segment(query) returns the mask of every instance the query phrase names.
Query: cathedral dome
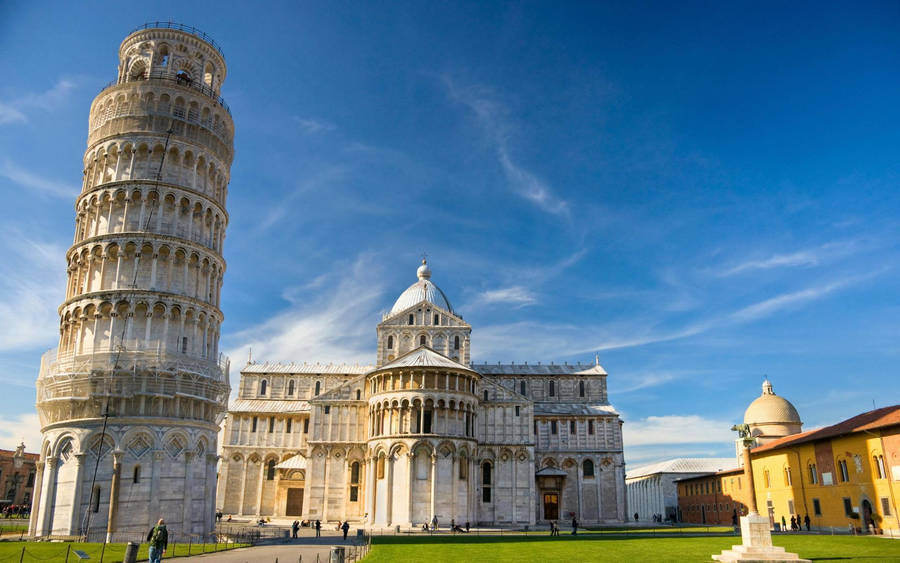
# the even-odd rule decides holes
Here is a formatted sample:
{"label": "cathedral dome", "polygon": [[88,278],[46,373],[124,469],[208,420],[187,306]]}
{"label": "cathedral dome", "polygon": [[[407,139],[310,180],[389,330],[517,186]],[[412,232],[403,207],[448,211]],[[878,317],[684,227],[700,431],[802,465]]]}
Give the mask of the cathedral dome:
{"label": "cathedral dome", "polygon": [[431,271],[424,258],[421,265],[417,270],[418,281],[407,288],[399,297],[394,304],[390,312],[391,315],[402,311],[423,301],[431,303],[449,312],[454,313],[453,309],[446,296],[434,283],[430,281]]}
{"label": "cathedral dome", "polygon": [[751,425],[769,425],[773,424],[792,425],[798,425],[802,424],[798,411],[789,401],[775,394],[771,383],[766,378],[762,387],[762,395],[753,401],[745,411],[744,423]]}

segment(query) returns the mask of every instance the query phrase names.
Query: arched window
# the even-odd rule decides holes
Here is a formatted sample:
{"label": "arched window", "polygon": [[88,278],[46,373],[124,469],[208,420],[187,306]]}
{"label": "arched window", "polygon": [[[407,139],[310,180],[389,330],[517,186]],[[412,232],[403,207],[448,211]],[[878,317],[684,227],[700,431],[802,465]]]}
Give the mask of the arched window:
{"label": "arched window", "polygon": [[275,460],[269,460],[267,464],[267,468],[266,479],[271,481],[275,479]]}
{"label": "arched window", "polygon": [[91,511],[95,513],[99,513],[99,509],[101,494],[101,487],[98,485],[94,487],[92,492],[91,503]]}
{"label": "arched window", "polygon": [[267,391],[267,380],[262,380],[260,384],[260,395],[266,395]]}
{"label": "arched window", "polygon": [[136,465],[133,470],[133,483],[137,484],[138,483],[140,482],[140,466]]}
{"label": "arched window", "polygon": [[583,463],[583,477],[594,477],[594,465],[591,459],[586,459]]}
{"label": "arched window", "polygon": [[295,389],[295,382],[294,380],[290,380],[288,386],[288,394],[289,396],[293,396]]}
{"label": "arched window", "polygon": [[420,344],[421,346],[425,346],[426,344],[426,337],[425,335],[421,335],[420,338]]}
{"label": "arched window", "polygon": [[387,349],[393,349],[393,336],[388,336],[387,345]]}
{"label": "arched window", "polygon": [[464,452],[460,454],[459,463],[459,480],[466,480],[468,475],[468,463],[466,454]]}
{"label": "arched window", "polygon": [[522,395],[526,395],[526,383],[523,379],[520,383],[520,394]]}
{"label": "arched window", "polygon": [[350,485],[349,498],[350,502],[358,502],[359,492],[359,480],[360,466],[359,462],[354,461],[351,465]]}
{"label": "arched window", "polygon": [[482,502],[487,503],[491,503],[492,468],[490,462],[484,462],[481,467],[482,471]]}
{"label": "arched window", "polygon": [[413,314],[409,314],[408,319],[408,323],[409,325],[413,325],[414,323],[414,316]]}
{"label": "arched window", "polygon": [[458,335],[454,337],[454,348],[455,350],[459,350],[460,348],[460,340]]}
{"label": "arched window", "polygon": [[433,324],[435,325],[439,325],[440,323],[440,319],[438,314],[434,314],[433,320]]}
{"label": "arched window", "polygon": [[321,382],[317,381],[315,383],[314,395],[317,396],[319,395],[320,391],[320,383]]}
{"label": "arched window", "polygon": [[580,382],[579,383],[579,396],[581,397],[585,397],[585,385],[583,381],[582,381]]}
{"label": "arched window", "polygon": [[377,462],[376,469],[377,479],[383,479],[385,475],[385,458],[384,453],[378,457]]}
{"label": "arched window", "polygon": [[361,400],[361,391],[362,390],[358,389],[356,391],[356,400]]}
{"label": "arched window", "polygon": [[553,397],[554,395],[555,397],[555,382],[550,380],[549,385],[549,396]]}
{"label": "arched window", "polygon": [[483,400],[488,402],[489,398],[488,394],[489,395],[487,390],[484,390],[483,393]]}

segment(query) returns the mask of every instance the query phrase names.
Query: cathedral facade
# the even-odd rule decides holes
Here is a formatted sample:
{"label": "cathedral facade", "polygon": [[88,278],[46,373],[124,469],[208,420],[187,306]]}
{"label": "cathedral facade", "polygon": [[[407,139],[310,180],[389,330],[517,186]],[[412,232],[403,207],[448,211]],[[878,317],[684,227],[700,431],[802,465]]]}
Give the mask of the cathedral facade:
{"label": "cathedral facade", "polygon": [[431,271],[423,259],[414,284],[404,291],[376,328],[377,348],[375,365],[250,363],[241,371],[238,398],[231,404],[224,427],[223,452],[219,475],[217,505],[224,513],[330,521],[349,520],[371,527],[420,526],[436,517],[443,526],[450,523],[518,527],[574,518],[584,523],[620,522],[626,518],[621,419],[608,401],[605,370],[598,364],[474,364],[470,362],[470,325],[454,310],[444,293],[431,281]]}

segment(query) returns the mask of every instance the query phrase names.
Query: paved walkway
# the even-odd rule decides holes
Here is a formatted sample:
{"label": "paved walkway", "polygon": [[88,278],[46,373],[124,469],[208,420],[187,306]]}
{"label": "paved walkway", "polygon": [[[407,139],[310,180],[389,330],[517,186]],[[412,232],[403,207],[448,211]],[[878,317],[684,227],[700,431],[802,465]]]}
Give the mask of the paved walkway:
{"label": "paved walkway", "polygon": [[280,563],[325,563],[329,561],[330,546],[324,545],[265,545],[253,547],[237,549],[225,552],[211,553],[203,555],[179,558],[173,561],[184,562],[209,563],[213,561],[217,563],[272,563],[276,560]]}

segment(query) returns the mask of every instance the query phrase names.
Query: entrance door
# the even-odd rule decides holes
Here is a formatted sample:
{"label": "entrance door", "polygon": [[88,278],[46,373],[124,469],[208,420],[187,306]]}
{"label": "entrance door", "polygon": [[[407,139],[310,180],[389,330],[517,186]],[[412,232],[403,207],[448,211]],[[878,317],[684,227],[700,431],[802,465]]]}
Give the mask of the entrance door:
{"label": "entrance door", "polygon": [[559,505],[558,507],[559,500],[558,493],[546,493],[543,495],[544,513],[544,519],[549,520],[557,520],[559,513]]}
{"label": "entrance door", "polygon": [[287,491],[287,498],[286,503],[285,516],[301,516],[302,514],[303,498],[304,488],[289,488]]}

